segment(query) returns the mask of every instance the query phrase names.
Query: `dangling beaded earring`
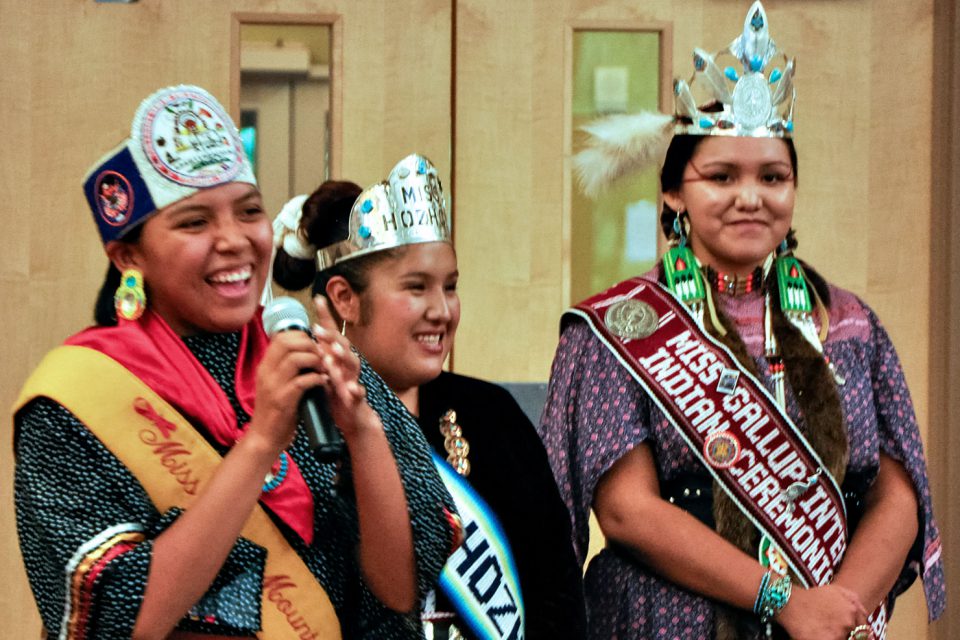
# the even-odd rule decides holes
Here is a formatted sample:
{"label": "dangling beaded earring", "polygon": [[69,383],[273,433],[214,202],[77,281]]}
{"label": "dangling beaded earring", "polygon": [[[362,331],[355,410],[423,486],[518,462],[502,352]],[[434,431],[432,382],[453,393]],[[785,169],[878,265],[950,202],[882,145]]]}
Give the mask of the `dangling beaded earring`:
{"label": "dangling beaded earring", "polygon": [[[833,364],[823,351],[823,344],[826,340],[829,330],[829,315],[815,288],[808,281],[801,264],[790,248],[786,237],[779,246],[775,263],[776,274],[780,293],[780,307],[783,314],[800,332],[807,342],[824,357],[837,384],[841,386],[845,384],[845,380],[836,370]],[[815,310],[819,313],[822,328],[818,331],[814,321],[813,314]],[[767,332],[772,333],[772,329]]]}
{"label": "dangling beaded earring", "polygon": [[778,247],[777,254],[778,256],[786,254],[789,250],[789,245],[788,240],[785,236]]}
{"label": "dangling beaded earring", "polygon": [[144,290],[142,273],[138,269],[130,268],[123,271],[120,284],[114,296],[115,309],[117,317],[130,321],[135,321],[141,317],[146,308],[146,295]]}
{"label": "dangling beaded earring", "polygon": [[663,262],[666,284],[680,299],[696,312],[695,305],[701,304],[705,295],[704,287],[696,258],[687,243],[687,237],[685,225],[683,221],[684,209],[679,209],[673,224],[673,228],[677,237],[675,246],[671,247],[663,256]]}
{"label": "dangling beaded earring", "polygon": [[682,248],[687,246],[687,239],[686,226],[683,220],[685,210],[681,208],[677,213],[673,225],[673,229],[678,239],[678,246]]}

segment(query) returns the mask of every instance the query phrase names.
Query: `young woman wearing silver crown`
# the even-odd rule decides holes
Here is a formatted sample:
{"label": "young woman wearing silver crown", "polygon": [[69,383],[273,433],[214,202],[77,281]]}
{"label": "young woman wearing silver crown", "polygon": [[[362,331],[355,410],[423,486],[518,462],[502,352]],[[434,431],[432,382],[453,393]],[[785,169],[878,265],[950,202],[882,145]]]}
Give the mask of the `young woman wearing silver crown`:
{"label": "young woman wearing silver crown", "polygon": [[[15,416],[15,496],[18,530],[27,573],[48,635],[71,639],[166,638],[420,638],[417,604],[432,587],[459,531],[455,507],[433,467],[419,428],[379,377],[353,354],[321,303],[312,339],[303,331],[280,332],[269,341],[261,322],[260,295],[269,273],[272,232],[255,180],[232,121],[216,100],[197,86],[163,88],[145,100],[135,116],[130,138],[102,158],[83,185],[111,263],[96,311],[97,325],[73,336],[47,356],[23,388]],[[298,404],[306,390],[322,386],[347,448],[338,461],[319,462],[298,423]]]}
{"label": "young woman wearing silver crown", "polygon": [[[772,65],[776,54],[759,1],[747,13],[743,34],[717,57],[696,49],[694,81],[676,83],[677,116],[625,116],[591,125],[591,146],[576,159],[588,191],[657,159],[659,143],[671,137],[662,168],[663,228],[672,245],[660,267],[580,303],[565,316],[540,432],[573,521],[575,546],[582,562],[587,548],[589,510],[595,513],[608,544],[590,564],[585,579],[590,638],[739,638],[852,639],[882,638],[893,600],[921,573],[932,619],[943,610],[943,573],[921,442],[909,395],[895,350],[875,314],[856,296],[824,281],[812,268],[793,257],[796,244],[791,228],[799,167],[792,140],[793,61]],[[729,52],[736,64],[721,70],[718,59]],[[705,90],[710,102],[696,102],[692,89]]]}
{"label": "young woman wearing silver crown", "polygon": [[[460,319],[457,260],[450,238],[445,204],[435,168],[424,158],[413,154],[396,165],[387,181],[362,191],[353,183],[326,182],[306,200],[294,201],[278,223],[275,244],[284,246],[273,267],[276,282],[294,291],[313,283],[313,292],[327,297],[350,342],[400,398],[434,450],[435,463],[457,503],[466,538],[445,566],[437,589],[426,602],[423,618],[427,639],[564,638],[575,640],[585,635],[581,577],[569,542],[569,521],[553,481],[546,455],[533,426],[507,391],[495,385],[442,370]],[[306,238],[315,247],[320,273],[312,260],[294,260],[290,254],[310,256],[294,238]]]}

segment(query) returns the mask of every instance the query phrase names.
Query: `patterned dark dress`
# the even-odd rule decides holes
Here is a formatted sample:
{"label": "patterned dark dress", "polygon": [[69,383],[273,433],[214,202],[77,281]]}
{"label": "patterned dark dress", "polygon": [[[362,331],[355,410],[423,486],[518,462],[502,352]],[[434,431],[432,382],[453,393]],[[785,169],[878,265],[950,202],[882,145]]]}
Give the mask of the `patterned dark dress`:
{"label": "patterned dark dress", "polygon": [[[15,440],[15,497],[18,531],[29,580],[46,629],[55,635],[64,630],[68,638],[111,639],[130,637],[146,584],[154,538],[178,518],[179,511],[157,512],[139,482],[70,412],[50,399],[40,397],[17,414]],[[344,638],[398,639],[423,638],[418,615],[400,615],[386,608],[366,587],[360,573],[356,550],[359,534],[349,457],[346,453],[340,469],[333,463],[321,464],[313,458],[305,435],[300,430],[289,450],[310,488],[315,505],[314,540],[309,546],[278,518],[272,518],[326,591],[339,617]],[[411,516],[420,598],[431,590],[450,551],[452,531],[442,511],[453,503],[436,473],[420,430],[398,399],[364,361],[359,381],[366,386],[368,401],[379,414],[396,457]],[[266,550],[242,537],[235,545],[210,589],[177,626],[180,631],[250,637],[260,628],[261,591]],[[131,526],[143,530],[147,539],[111,560],[91,588],[89,606],[77,621],[69,603],[75,599],[68,586],[71,558],[105,531]],[[239,405],[233,385],[239,341],[238,333],[188,337],[185,344],[226,393],[242,425],[251,419]],[[224,448],[207,438],[223,454]]]}
{"label": "patterned dark dress", "polygon": [[[454,409],[470,449],[471,471],[467,480],[497,516],[514,553],[525,610],[527,640],[576,640],[585,636],[585,623],[581,571],[571,547],[569,519],[555,484],[543,446],[533,426],[513,397],[502,387],[470,377],[444,372],[439,377],[420,387],[420,414],[418,421],[429,443],[442,458],[447,456],[438,421],[448,409]],[[461,622],[458,626],[468,639],[473,638]]]}
{"label": "patterned dark dress", "polygon": [[[653,452],[661,485],[684,475],[705,475],[703,467],[643,391],[581,320],[571,320],[564,326],[552,370],[548,399],[540,429],[560,490],[572,517],[575,549],[582,564],[588,548],[588,521],[593,494],[599,480],[619,458],[641,443],[647,443]],[[850,458],[847,475],[860,475],[867,487],[877,476],[880,451],[904,464],[915,486],[920,507],[918,539],[893,590],[891,600],[909,586],[919,572],[923,577],[930,616],[937,617],[944,607],[944,586],[938,532],[933,517],[923,449],[912,405],[897,355],[879,320],[863,302],[848,292],[831,286],[830,330],[824,350],[847,383],[839,389],[848,430]],[[714,603],[660,577],[622,552],[608,547],[590,562],[585,582],[590,637],[598,640],[648,638],[699,640],[714,637]],[[761,381],[771,389],[763,354],[763,298],[759,292],[739,297],[713,294],[726,315],[737,324],[738,331],[763,374]],[[802,431],[806,428],[788,385],[787,411]]]}

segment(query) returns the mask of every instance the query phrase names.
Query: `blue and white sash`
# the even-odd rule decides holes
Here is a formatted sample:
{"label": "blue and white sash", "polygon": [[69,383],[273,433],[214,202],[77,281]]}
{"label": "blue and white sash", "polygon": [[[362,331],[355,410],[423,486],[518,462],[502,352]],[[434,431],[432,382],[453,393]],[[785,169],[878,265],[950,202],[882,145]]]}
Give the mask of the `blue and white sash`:
{"label": "blue and white sash", "polygon": [[515,562],[505,534],[494,513],[469,483],[435,452],[431,452],[436,468],[455,502],[463,523],[464,540],[448,560],[441,573],[439,584],[464,623],[476,637],[482,640],[521,640],[525,637],[523,604]]}

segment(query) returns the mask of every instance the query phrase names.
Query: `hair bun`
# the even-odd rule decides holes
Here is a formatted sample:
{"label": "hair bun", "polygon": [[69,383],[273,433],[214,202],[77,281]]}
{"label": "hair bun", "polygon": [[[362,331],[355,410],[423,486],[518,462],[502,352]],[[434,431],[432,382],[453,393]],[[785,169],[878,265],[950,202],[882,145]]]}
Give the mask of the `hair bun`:
{"label": "hair bun", "polygon": [[[303,200],[296,212],[286,212],[286,218],[298,217],[298,227],[295,232],[284,234],[282,243],[278,248],[273,267],[273,279],[282,287],[290,291],[298,291],[311,285],[316,275],[315,249],[347,238],[347,225],[351,207],[361,191],[359,185],[349,181],[326,180],[310,196],[300,196]],[[286,245],[291,235],[296,237],[297,245],[292,253]],[[298,249],[310,245],[309,257]],[[297,197],[286,204],[292,206]],[[285,215],[286,206],[278,218]],[[275,223],[275,245],[277,236]]]}

